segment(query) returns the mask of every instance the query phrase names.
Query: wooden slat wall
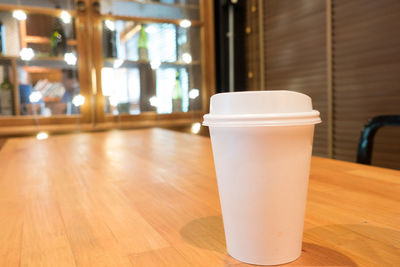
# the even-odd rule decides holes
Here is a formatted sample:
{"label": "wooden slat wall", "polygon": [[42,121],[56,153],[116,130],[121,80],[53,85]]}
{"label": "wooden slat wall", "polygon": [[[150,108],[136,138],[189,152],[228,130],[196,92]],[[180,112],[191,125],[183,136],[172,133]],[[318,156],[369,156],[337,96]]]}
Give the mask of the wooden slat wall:
{"label": "wooden slat wall", "polygon": [[254,91],[255,90],[260,90],[260,82],[259,57],[260,53],[259,44],[259,31],[258,8],[259,8],[257,0],[246,0],[246,31],[245,48],[246,52],[245,56],[246,60],[246,89]]}
{"label": "wooden slat wall", "polygon": [[[396,0],[371,1],[367,0],[332,0],[333,42],[333,78],[334,90],[333,99],[334,121],[333,134],[334,138],[333,147],[334,157],[338,159],[354,161],[356,157],[357,145],[361,129],[368,119],[375,116],[389,114],[400,114],[400,2]],[[375,141],[372,164],[380,166],[400,169],[400,128],[388,127],[378,131]]]}
{"label": "wooden slat wall", "polygon": [[317,155],[326,156],[328,152],[327,111],[326,55],[326,11],[325,1],[321,1],[299,0],[295,1],[289,0],[270,0],[263,2],[264,56],[265,65],[264,82],[267,90],[291,90],[304,93],[312,97],[314,109],[321,111],[322,124],[317,125],[315,133],[313,154]]}
{"label": "wooden slat wall", "polygon": [[[327,71],[328,55],[332,62],[333,124],[333,157],[342,160],[355,161],[360,131],[369,118],[380,115],[391,114],[400,114],[400,2],[396,0],[371,1],[367,0],[294,1],[288,0],[263,0],[263,20],[264,82],[267,90],[292,90],[306,93],[313,98],[314,108],[320,111],[324,122],[316,127],[314,150],[314,154],[328,156],[328,118]],[[377,132],[375,142],[372,165],[400,169],[400,128],[386,127]],[[247,36],[246,54],[248,70],[255,69],[260,62],[255,55],[259,50],[252,39],[256,34]],[[332,27],[327,31],[327,4],[331,2]],[[246,23],[256,30],[257,17],[250,16]],[[258,86],[258,79],[248,82],[248,90],[255,90]],[[327,41],[328,34],[332,41],[332,50],[327,53]],[[251,8],[250,0],[247,9]]]}

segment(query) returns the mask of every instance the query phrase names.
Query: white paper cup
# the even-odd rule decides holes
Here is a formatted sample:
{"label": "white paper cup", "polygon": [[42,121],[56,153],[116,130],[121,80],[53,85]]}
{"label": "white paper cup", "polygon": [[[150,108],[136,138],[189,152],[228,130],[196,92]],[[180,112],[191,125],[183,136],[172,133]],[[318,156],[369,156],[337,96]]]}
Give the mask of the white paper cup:
{"label": "white paper cup", "polygon": [[283,264],[297,259],[301,253],[305,209],[314,127],[320,120],[318,111],[312,110],[311,98],[303,94],[287,91],[255,91],[217,94],[211,98],[210,113],[204,116],[204,125],[209,126],[219,191],[228,252],[232,257],[247,263],[265,265]]}

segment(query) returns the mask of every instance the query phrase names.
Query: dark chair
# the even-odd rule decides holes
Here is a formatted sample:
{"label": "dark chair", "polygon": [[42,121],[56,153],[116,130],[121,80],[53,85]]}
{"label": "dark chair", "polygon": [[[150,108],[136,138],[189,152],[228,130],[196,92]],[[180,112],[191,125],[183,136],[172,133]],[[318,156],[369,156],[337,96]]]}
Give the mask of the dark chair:
{"label": "dark chair", "polygon": [[365,126],[361,134],[358,146],[357,157],[357,163],[360,163],[370,165],[371,163],[373,144],[374,137],[376,133],[381,127],[386,126],[400,126],[400,115],[386,115],[384,116],[378,116],[371,119],[369,121]]}

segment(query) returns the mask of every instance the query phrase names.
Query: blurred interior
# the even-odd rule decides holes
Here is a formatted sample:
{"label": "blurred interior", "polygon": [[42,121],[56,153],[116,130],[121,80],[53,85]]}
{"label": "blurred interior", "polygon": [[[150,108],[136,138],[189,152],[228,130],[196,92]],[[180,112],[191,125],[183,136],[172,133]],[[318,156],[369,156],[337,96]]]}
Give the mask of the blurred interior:
{"label": "blurred interior", "polygon": [[[316,127],[313,151],[314,155],[356,162],[361,133],[365,125],[374,117],[387,115],[400,116],[400,36],[398,32],[400,3],[396,1],[355,1],[225,0],[211,1],[189,0],[1,0],[0,7],[0,148],[8,138],[18,136],[50,136],[54,134],[150,127],[160,127],[208,137],[208,128],[201,126],[202,116],[208,112],[209,99],[214,93],[253,90],[291,90],[307,94],[312,98],[315,109],[320,111],[323,122]],[[377,130],[373,140],[372,165],[400,169],[400,128],[392,122]]]}

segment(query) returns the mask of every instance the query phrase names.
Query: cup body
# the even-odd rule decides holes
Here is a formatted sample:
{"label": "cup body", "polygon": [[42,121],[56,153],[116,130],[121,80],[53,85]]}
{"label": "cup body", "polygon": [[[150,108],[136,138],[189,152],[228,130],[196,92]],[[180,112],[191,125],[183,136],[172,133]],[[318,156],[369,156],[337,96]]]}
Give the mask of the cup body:
{"label": "cup body", "polygon": [[219,190],[228,253],[234,258],[247,263],[265,265],[283,264],[294,260],[300,256],[301,252],[303,227],[314,129],[314,123],[309,125],[277,126],[210,126],[210,134]]}

